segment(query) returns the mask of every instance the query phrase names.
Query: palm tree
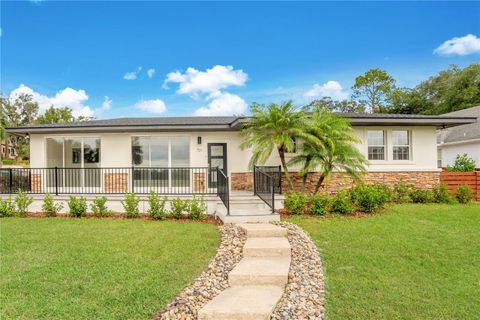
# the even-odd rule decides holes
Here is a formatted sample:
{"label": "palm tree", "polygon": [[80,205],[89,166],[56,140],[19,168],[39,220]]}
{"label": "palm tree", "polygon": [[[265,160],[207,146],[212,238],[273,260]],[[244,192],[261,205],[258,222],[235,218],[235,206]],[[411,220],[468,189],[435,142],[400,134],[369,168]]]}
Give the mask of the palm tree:
{"label": "palm tree", "polygon": [[329,111],[323,108],[316,108],[311,117],[309,133],[321,141],[321,148],[318,147],[318,143],[312,144],[308,141],[305,141],[301,154],[293,158],[289,161],[289,165],[303,164],[300,173],[302,176],[302,192],[304,192],[308,174],[317,169],[319,170],[319,178],[314,189],[314,193],[318,192],[326,178],[330,176],[334,170],[343,171],[357,181],[366,170],[365,166],[367,162],[363,155],[353,144],[360,140],[354,136],[350,123],[344,118],[333,114]]}
{"label": "palm tree", "polygon": [[259,163],[264,164],[271,155],[274,149],[278,152],[285,175],[289,190],[294,190],[294,188],[287,165],[284,153],[293,152],[295,147],[295,139],[301,139],[319,147],[315,142],[316,138],[307,131],[307,118],[305,113],[296,109],[290,101],[278,105],[274,103],[267,105],[254,104],[251,109],[252,111],[252,117],[240,134],[246,138],[241,145],[241,149],[252,148],[253,155],[248,166],[252,167]]}

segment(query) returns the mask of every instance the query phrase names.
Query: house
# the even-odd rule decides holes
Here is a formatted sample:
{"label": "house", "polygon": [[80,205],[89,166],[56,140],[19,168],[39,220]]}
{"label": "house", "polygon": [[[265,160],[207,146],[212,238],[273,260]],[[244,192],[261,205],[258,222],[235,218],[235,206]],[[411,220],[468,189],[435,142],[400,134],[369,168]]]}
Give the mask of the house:
{"label": "house", "polygon": [[4,139],[6,140],[1,141],[0,147],[1,157],[0,156],[1,159],[12,160],[16,158],[17,154],[15,149],[8,139]]}
{"label": "house", "polygon": [[443,115],[447,117],[473,117],[477,118],[477,122],[448,128],[445,128],[438,131],[437,139],[438,159],[438,167],[444,167],[454,164],[456,156],[459,154],[466,154],[476,162],[477,167],[480,167],[480,106],[469,108],[445,114]]}
{"label": "house", "polygon": [[[118,194],[128,191],[145,194],[150,190],[169,195],[213,194],[219,197],[228,209],[235,192],[242,191],[251,196],[255,186],[255,194],[271,207],[275,204],[274,193],[281,192],[280,159],[274,152],[265,165],[257,168],[254,176],[248,165],[251,155],[251,150],[243,150],[239,147],[243,140],[239,132],[250,118],[232,116],[214,117],[186,117],[126,118],[45,125],[35,125],[8,129],[9,134],[30,135],[30,170],[19,173],[22,183],[33,193],[99,193]],[[365,176],[366,181],[392,184],[402,180],[422,188],[428,188],[439,181],[436,153],[436,129],[473,123],[475,118],[460,116],[440,116],[373,114],[341,114],[350,120],[360,141],[358,147],[369,161],[368,171]],[[336,173],[326,188],[335,189],[346,187],[352,182]],[[242,199],[251,204],[254,199]]]}

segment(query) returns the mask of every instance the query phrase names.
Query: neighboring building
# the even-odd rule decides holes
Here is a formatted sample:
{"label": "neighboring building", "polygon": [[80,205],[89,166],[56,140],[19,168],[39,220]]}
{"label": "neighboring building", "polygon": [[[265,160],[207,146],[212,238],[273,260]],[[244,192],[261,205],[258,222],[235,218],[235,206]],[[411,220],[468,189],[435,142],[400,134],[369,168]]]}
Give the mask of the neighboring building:
{"label": "neighboring building", "polygon": [[8,139],[1,141],[0,151],[1,153],[1,159],[5,159],[12,160],[16,158],[17,154],[15,149],[11,144]]}
{"label": "neighboring building", "polygon": [[[230,190],[252,190],[253,178],[248,165],[251,155],[251,150],[241,150],[240,145],[243,140],[239,133],[249,117],[172,117],[150,118],[126,118],[46,125],[35,125],[7,129],[10,133],[30,135],[30,167],[35,168],[69,168],[61,171],[60,177],[56,177],[56,185],[74,194],[77,187],[91,188],[92,192],[122,192],[133,189],[137,192],[147,192],[151,187],[162,193],[181,193],[204,192],[216,187],[218,177],[215,167],[221,168],[230,179]],[[401,180],[412,183],[421,188],[427,188],[438,182],[439,174],[437,164],[436,129],[473,123],[475,119],[462,116],[435,116],[380,114],[342,114],[352,122],[356,134],[361,140],[358,147],[369,161],[368,172],[365,177],[366,181],[392,184]],[[53,184],[52,170],[47,173],[32,174],[33,183],[40,193]],[[347,186],[349,182],[334,176],[328,188],[335,189]],[[280,164],[279,157],[275,151],[265,165],[276,166]],[[79,174],[77,168],[86,168]]]}
{"label": "neighboring building", "polygon": [[467,153],[476,163],[477,167],[480,167],[480,106],[474,107],[449,113],[442,115],[448,117],[476,117],[478,122],[438,130],[437,140],[438,158],[438,167],[445,167],[453,164],[457,155]]}

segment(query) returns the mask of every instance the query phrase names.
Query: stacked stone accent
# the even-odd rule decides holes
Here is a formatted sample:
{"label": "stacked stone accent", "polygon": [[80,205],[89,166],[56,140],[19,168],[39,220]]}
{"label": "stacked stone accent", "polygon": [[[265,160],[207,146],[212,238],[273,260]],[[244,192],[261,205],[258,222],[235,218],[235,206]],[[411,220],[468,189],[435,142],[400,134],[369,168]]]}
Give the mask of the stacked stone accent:
{"label": "stacked stone accent", "polygon": [[[403,172],[368,172],[364,174],[362,179],[364,183],[369,184],[379,183],[391,186],[401,181],[405,183],[412,184],[417,188],[422,189],[430,189],[434,184],[438,184],[440,180],[440,172],[435,172],[421,171],[422,172],[407,171]],[[335,171],[328,180],[324,182],[322,190],[325,190],[329,193],[335,193],[341,190],[351,188],[355,182],[347,175]],[[232,173],[232,190],[242,190],[253,191],[253,175],[250,171],[245,173]],[[318,173],[310,173],[307,178],[306,193],[312,193],[318,180]],[[295,172],[290,174],[294,180],[294,185],[296,190],[301,190],[302,178]],[[284,173],[281,181],[283,190],[288,190]]]}
{"label": "stacked stone accent", "polygon": [[195,173],[193,174],[194,192],[200,193],[202,193],[206,192],[206,174],[204,173]]}
{"label": "stacked stone accent", "polygon": [[129,177],[128,173],[105,173],[104,176],[104,192],[107,193],[120,193],[125,192],[128,190],[129,184]]}
{"label": "stacked stone accent", "polygon": [[39,173],[32,173],[31,176],[31,192],[36,193],[41,193],[42,191],[42,175]]}

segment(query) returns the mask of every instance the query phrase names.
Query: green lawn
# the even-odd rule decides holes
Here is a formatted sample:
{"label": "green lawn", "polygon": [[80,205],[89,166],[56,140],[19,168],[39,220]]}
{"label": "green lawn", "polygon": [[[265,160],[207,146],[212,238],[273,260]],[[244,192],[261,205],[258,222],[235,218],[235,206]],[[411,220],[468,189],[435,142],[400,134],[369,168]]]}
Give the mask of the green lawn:
{"label": "green lawn", "polygon": [[218,228],[210,224],[162,221],[76,219],[48,218],[2,218],[0,227],[1,237],[0,319],[150,319],[205,268],[216,252],[220,237]]}
{"label": "green lawn", "polygon": [[363,218],[352,218],[338,217],[331,219],[300,217],[289,219],[308,231],[318,246],[326,268],[327,315],[329,319],[480,319],[480,203],[467,206],[457,205],[398,205],[390,207],[385,213]]}

